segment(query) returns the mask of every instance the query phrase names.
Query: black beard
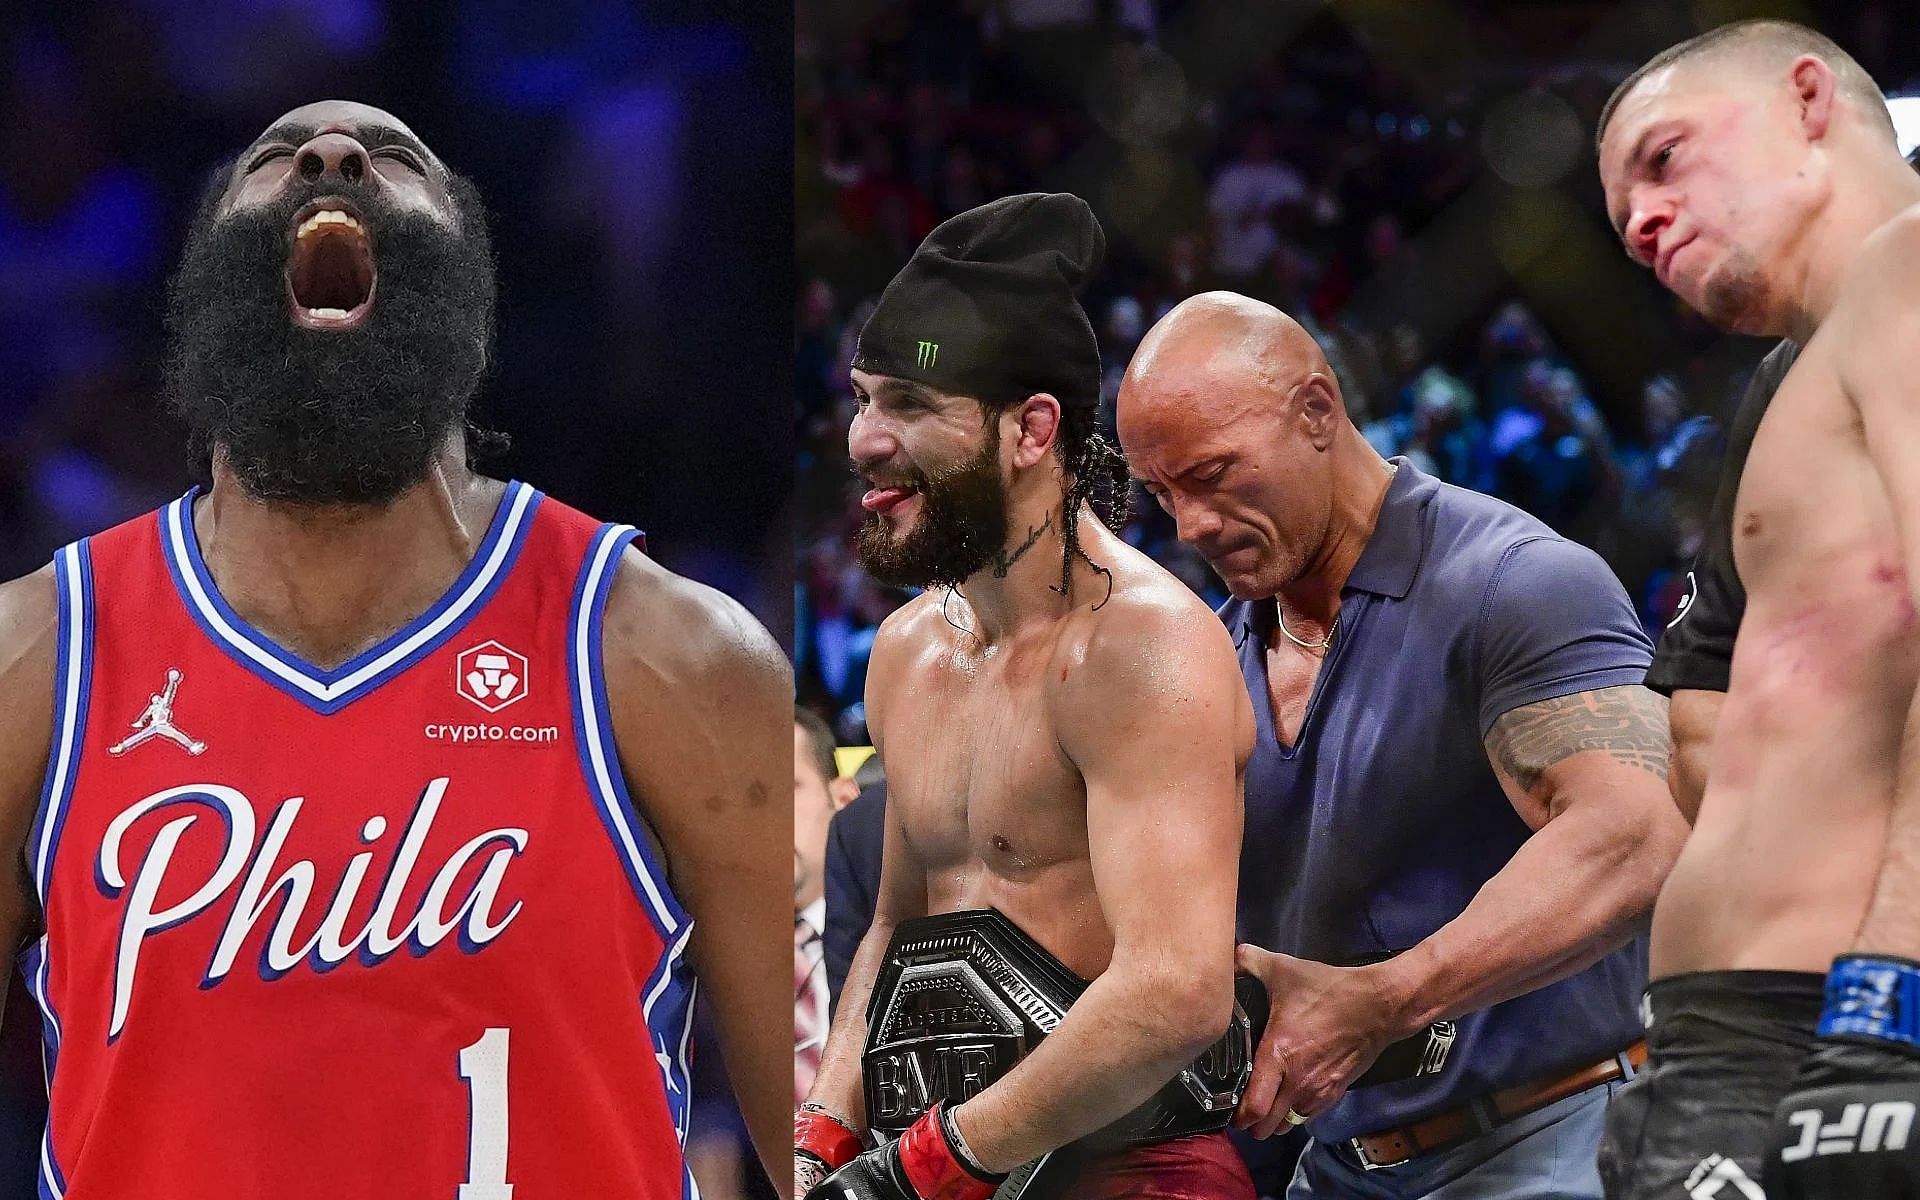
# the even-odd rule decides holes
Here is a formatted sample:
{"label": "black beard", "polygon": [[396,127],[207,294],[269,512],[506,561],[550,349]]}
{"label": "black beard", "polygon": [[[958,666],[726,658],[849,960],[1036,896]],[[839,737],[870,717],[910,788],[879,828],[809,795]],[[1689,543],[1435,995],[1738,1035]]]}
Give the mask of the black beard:
{"label": "black beard", "polygon": [[918,587],[957,586],[992,562],[1007,540],[1009,515],[1007,490],[998,465],[999,426],[990,419],[986,441],[976,454],[956,466],[930,474],[916,471],[912,482],[922,498],[922,512],[912,531],[902,538],[891,537],[880,514],[869,513],[859,533],[858,548],[862,565],[873,579],[887,587]]}
{"label": "black beard", "polygon": [[[272,205],[215,220],[213,203],[203,202],[168,294],[168,404],[185,420],[198,453],[217,452],[248,494],[261,500],[311,505],[384,505],[425,479],[435,457],[464,416],[490,357],[495,281],[483,209],[470,183],[456,176],[450,184],[461,229],[456,231],[419,212],[399,212],[365,189],[342,183],[297,189]],[[338,195],[353,203],[374,239],[378,289],[363,325],[349,331],[316,331],[294,324],[285,282],[295,211],[318,195]]]}

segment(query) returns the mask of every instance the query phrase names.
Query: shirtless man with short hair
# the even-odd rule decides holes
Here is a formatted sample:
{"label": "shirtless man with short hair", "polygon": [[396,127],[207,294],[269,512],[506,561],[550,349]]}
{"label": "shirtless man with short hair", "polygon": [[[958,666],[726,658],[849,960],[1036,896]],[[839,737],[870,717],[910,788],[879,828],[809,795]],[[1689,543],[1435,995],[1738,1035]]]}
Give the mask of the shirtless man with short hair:
{"label": "shirtless man with short hair", "polygon": [[[852,379],[861,406],[849,434],[851,456],[870,485],[861,554],[869,571],[887,583],[929,588],[885,622],[873,651],[867,690],[869,725],[891,788],[878,911],[853,967],[810,1101],[796,1118],[796,1190],[836,1196],[984,1198],[1007,1172],[1130,1116],[1227,1030],[1233,1014],[1233,902],[1241,831],[1240,777],[1253,743],[1253,717],[1224,628],[1187,588],[1096,520],[1085,498],[1112,459],[1094,430],[1099,380],[1097,347],[1074,293],[1099,264],[1104,240],[1086,205],[1071,195],[1025,195],[994,202],[943,224],[890,286],[861,336]],[[1006,1073],[923,1098],[934,1102],[894,1143],[857,1155],[864,1106],[862,1072],[870,999],[894,935],[910,919],[993,908],[1088,986],[1052,1032]],[[1095,1157],[1072,1185],[1071,1196],[1253,1197],[1245,1168],[1222,1131],[1231,1102],[1211,1129]]]}
{"label": "shirtless man with short hair", "polygon": [[1733,332],[1790,337],[1804,347],[1759,426],[1735,505],[1734,555],[1749,594],[1696,827],[1656,907],[1648,1004],[1653,1067],[1616,1101],[1602,1158],[1611,1196],[1758,1195],[1762,1168],[1770,1196],[1913,1196],[1920,1164],[1897,1112],[1870,1108],[1891,1095],[1920,1099],[1920,1060],[1913,1055],[1915,1007],[1889,1004],[1889,996],[1920,981],[1909,959],[1919,957],[1920,729],[1912,721],[1920,668],[1913,589],[1920,562],[1920,406],[1912,394],[1920,343],[1920,184],[1900,156],[1880,92],[1858,64],[1817,32],[1769,20],[1725,27],[1663,52],[1618,88],[1600,122],[1600,165],[1610,216],[1631,257],[1716,325]]}

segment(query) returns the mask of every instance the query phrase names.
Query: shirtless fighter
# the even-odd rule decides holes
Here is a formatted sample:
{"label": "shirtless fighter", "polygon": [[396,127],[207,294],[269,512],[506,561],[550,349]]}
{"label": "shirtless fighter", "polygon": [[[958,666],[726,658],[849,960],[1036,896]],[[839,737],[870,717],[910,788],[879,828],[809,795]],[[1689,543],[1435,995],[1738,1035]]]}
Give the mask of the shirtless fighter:
{"label": "shirtless fighter", "polygon": [[[953,218],[934,231],[888,288],[860,338],[852,379],[861,406],[849,434],[850,454],[870,486],[860,549],[867,569],[884,582],[930,589],[886,620],[874,648],[867,689],[869,726],[891,786],[877,915],[852,968],[814,1089],[796,1120],[796,1194],[970,1200],[991,1195],[1007,1173],[1117,1123],[1132,1129],[1127,1146],[1090,1157],[1070,1196],[1253,1197],[1245,1168],[1222,1132],[1233,1102],[1218,1094],[1208,1121],[1167,1102],[1169,1082],[1237,1021],[1233,989],[1234,882],[1241,834],[1240,777],[1254,738],[1251,710],[1220,622],[1180,583],[1095,520],[1086,498],[1116,462],[1094,429],[1099,377],[1095,336],[1074,294],[1100,264],[1105,240],[1087,205],[1069,194],[1010,196]],[[1021,1033],[970,1020],[941,1045],[946,1014],[1019,1009],[1061,971],[1090,981],[1060,1021],[1014,1065],[992,1048]],[[904,971],[889,945],[908,946],[932,913],[971,930],[952,940],[997,946],[994,966],[977,971],[923,952]],[[868,1124],[902,1136],[862,1155],[857,1134]],[[1140,1109],[1153,1110],[1151,1145],[1138,1137]],[[1020,977],[995,990],[1003,966]]]}
{"label": "shirtless fighter", "polygon": [[1735,332],[1791,337],[1803,347],[1757,430],[1734,508],[1734,559],[1749,594],[1695,829],[1655,909],[1649,1001],[1653,1068],[1616,1100],[1601,1161],[1611,1196],[1758,1196],[1786,1197],[1876,1197],[1920,1195],[1920,1148],[1910,1141],[1914,1100],[1920,1100],[1919,908],[1920,756],[1912,712],[1920,666],[1913,587],[1920,550],[1920,406],[1911,394],[1920,356],[1920,181],[1901,159],[1880,92],[1858,64],[1822,35],[1770,20],[1726,26],[1661,53],[1619,87],[1600,121],[1600,165],[1610,215],[1631,256],[1716,325]]}

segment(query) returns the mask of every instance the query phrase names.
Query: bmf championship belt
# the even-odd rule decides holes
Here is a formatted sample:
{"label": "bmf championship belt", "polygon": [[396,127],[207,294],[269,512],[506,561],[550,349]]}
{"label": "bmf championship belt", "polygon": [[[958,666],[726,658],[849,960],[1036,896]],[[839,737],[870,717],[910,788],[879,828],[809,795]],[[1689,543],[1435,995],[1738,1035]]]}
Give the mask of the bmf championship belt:
{"label": "bmf championship belt", "polygon": [[[868,1034],[863,1061],[868,1123],[874,1131],[896,1137],[942,1098],[956,1105],[1000,1079],[1058,1024],[1088,985],[997,910],[972,910],[904,921],[896,929],[869,1001]],[[1137,1144],[1226,1128],[1250,1074],[1253,1026],[1242,994],[1227,1034],[1111,1131],[1114,1144]],[[1259,991],[1257,983],[1243,977],[1242,991]],[[1264,992],[1256,1005],[1264,1019]]]}
{"label": "bmf championship belt", "polygon": [[[863,1076],[868,1125],[882,1139],[896,1138],[941,1099],[956,1105],[983,1091],[1007,1073],[1055,1028],[1088,985],[999,911],[963,911],[904,921],[896,928],[869,1000]],[[996,1200],[1044,1200],[1065,1190],[1089,1155],[1227,1128],[1251,1074],[1251,1057],[1267,1019],[1267,996],[1259,981],[1240,975],[1231,1023],[1223,1036],[1138,1108],[1112,1126],[1017,1170],[996,1192]],[[1436,1029],[1394,1045],[1356,1087],[1435,1073],[1445,1062],[1445,1046],[1435,1053]]]}

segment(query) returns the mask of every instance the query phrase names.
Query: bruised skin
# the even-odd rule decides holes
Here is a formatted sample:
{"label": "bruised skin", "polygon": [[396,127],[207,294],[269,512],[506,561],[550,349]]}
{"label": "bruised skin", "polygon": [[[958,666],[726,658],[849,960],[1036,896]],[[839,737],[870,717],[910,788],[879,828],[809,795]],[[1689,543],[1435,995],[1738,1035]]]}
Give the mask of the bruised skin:
{"label": "bruised skin", "polygon": [[1824,329],[1810,342],[1759,426],[1737,500],[1734,554],[1749,597],[1711,750],[1712,767],[1695,827],[1656,908],[1652,970],[1656,977],[1697,970],[1769,969],[1823,972],[1851,939],[1866,910],[1887,822],[1903,731],[1920,670],[1916,620],[1891,507],[1868,458],[1861,425],[1838,387],[1834,350],[1839,331]]}

